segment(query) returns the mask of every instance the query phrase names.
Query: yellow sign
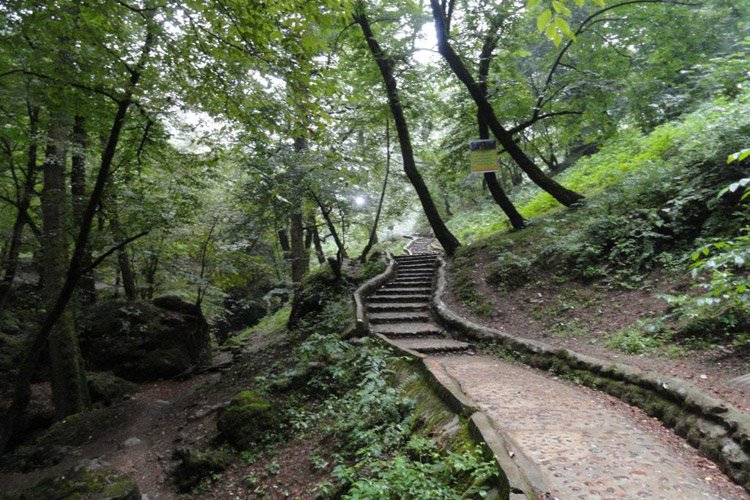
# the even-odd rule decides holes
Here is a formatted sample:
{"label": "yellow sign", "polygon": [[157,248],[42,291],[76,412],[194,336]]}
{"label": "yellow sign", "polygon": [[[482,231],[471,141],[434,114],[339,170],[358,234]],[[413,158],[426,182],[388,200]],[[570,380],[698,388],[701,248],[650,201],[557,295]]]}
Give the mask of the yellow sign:
{"label": "yellow sign", "polygon": [[470,141],[470,155],[471,169],[472,173],[496,172],[497,168],[497,160],[496,143],[494,139],[489,139],[485,140]]}

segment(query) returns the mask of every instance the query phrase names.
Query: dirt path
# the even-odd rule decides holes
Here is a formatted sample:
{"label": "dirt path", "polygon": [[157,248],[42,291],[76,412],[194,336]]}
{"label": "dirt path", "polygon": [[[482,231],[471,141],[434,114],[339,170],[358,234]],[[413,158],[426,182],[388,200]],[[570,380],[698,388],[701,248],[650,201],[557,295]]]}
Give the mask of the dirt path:
{"label": "dirt path", "polygon": [[136,480],[142,493],[152,499],[175,498],[168,481],[168,471],[171,451],[180,439],[198,442],[207,433],[199,419],[190,419],[203,405],[205,398],[201,393],[218,381],[220,374],[208,374],[195,377],[187,381],[163,381],[146,385],[130,399],[97,413],[98,418],[87,421],[78,426],[76,432],[86,436],[80,445],[72,447],[63,460],[54,466],[27,472],[9,472],[0,474],[1,490],[10,491],[27,487],[43,478],[56,476],[75,466],[83,460],[98,459],[111,463],[116,470],[129,474]]}

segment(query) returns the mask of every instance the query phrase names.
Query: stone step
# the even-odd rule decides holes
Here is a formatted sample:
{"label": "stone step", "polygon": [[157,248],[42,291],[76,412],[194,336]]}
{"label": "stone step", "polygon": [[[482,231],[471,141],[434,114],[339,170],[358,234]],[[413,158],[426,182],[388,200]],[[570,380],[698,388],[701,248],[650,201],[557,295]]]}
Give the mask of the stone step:
{"label": "stone step", "polygon": [[432,270],[436,267],[436,263],[416,262],[411,263],[398,263],[398,269],[403,270]]}
{"label": "stone step", "polygon": [[399,259],[420,258],[437,258],[437,254],[433,252],[422,252],[420,253],[405,254],[394,256],[395,259]]}
{"label": "stone step", "polygon": [[405,277],[414,278],[420,278],[431,277],[435,275],[435,270],[433,269],[417,270],[401,269],[396,272],[396,277],[401,278]]}
{"label": "stone step", "polygon": [[412,260],[400,260],[396,261],[398,267],[411,266],[433,266],[437,265],[437,261],[433,259],[432,260],[418,259]]}
{"label": "stone step", "polygon": [[394,323],[411,321],[420,322],[430,322],[430,314],[426,311],[392,311],[386,312],[368,311],[367,318],[370,324]]}
{"label": "stone step", "polygon": [[368,298],[368,302],[376,302],[380,303],[387,302],[398,302],[421,303],[427,304],[430,299],[430,294],[402,294],[390,293],[384,294],[377,292],[369,297]]}
{"label": "stone step", "polygon": [[421,272],[412,272],[401,270],[396,273],[394,280],[431,280],[435,274],[434,270],[429,270]]}
{"label": "stone step", "polygon": [[399,312],[417,312],[428,311],[428,304],[420,302],[418,303],[411,303],[401,301],[397,302],[368,303],[367,308],[368,314],[383,312],[384,313],[388,312],[392,313]]}
{"label": "stone step", "polygon": [[431,274],[430,276],[418,277],[404,276],[398,277],[385,284],[388,285],[396,285],[394,284],[403,285],[420,285],[431,286],[433,279]]}
{"label": "stone step", "polygon": [[396,262],[401,265],[420,263],[434,264],[438,262],[436,257],[410,257],[412,258],[401,259],[397,259]]}
{"label": "stone step", "polygon": [[417,295],[422,294],[430,294],[432,290],[432,286],[422,287],[402,287],[386,285],[378,289],[376,293],[391,294]]}
{"label": "stone step", "polygon": [[447,338],[399,338],[394,340],[394,343],[401,347],[417,351],[426,354],[430,353],[449,352],[463,352],[472,350],[471,344]]}
{"label": "stone step", "polygon": [[407,288],[427,288],[432,289],[432,280],[404,280],[402,281],[392,281],[383,286],[386,288],[392,289]]}
{"label": "stone step", "polygon": [[411,337],[434,336],[442,336],[442,330],[431,322],[418,322],[411,321],[399,323],[386,323],[371,325],[371,332],[382,334],[388,337]]}

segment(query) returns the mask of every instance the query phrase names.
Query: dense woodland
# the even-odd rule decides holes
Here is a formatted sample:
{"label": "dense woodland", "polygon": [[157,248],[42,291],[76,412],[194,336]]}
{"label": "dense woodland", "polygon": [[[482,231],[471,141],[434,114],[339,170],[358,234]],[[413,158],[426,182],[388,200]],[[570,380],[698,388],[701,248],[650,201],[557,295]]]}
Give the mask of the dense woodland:
{"label": "dense woodland", "polygon": [[[280,466],[266,454],[324,428],[335,444],[305,454],[316,470],[306,487],[332,497],[385,498],[378,485],[391,484],[393,498],[408,497],[411,486],[440,495],[485,493],[490,467],[473,447],[460,440],[439,447],[419,432],[436,424],[416,415],[410,378],[390,379],[394,368],[387,350],[366,341],[350,342],[351,291],[385,268],[388,253],[400,254],[410,234],[433,234],[448,260],[452,300],[475,320],[503,324],[500,296],[526,304],[523,318],[546,336],[599,346],[624,354],[669,359],[723,353],[739,373],[750,371],[749,219],[745,196],[750,146],[750,2],[744,0],[527,0],[310,1],[194,0],[3,0],[0,4],[0,358],[3,470],[33,470],[64,460],[60,445],[75,446],[65,422],[110,425],[103,412],[148,383],[201,377],[223,355],[234,354],[234,363],[220,367],[233,377],[216,399],[253,412],[254,428],[228,410],[219,411],[219,444],[202,437],[172,456],[170,491],[225,498],[223,471],[244,463],[246,492],[266,488]],[[490,138],[498,142],[497,172],[471,174],[468,141]],[[592,327],[597,311],[642,292],[653,303]],[[88,482],[117,483],[119,471]],[[368,416],[348,422],[346,408]],[[272,346],[248,349],[259,337]]]}

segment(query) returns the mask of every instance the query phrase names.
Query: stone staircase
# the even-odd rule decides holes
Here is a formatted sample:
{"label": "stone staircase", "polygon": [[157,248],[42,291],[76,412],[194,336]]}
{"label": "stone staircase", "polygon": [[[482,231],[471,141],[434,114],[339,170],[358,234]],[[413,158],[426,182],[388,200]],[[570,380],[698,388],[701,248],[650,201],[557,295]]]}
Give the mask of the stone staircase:
{"label": "stone staircase", "polygon": [[394,278],[380,287],[367,300],[367,315],[371,333],[383,335],[398,346],[426,354],[452,352],[468,352],[472,349],[470,344],[452,339],[430,318],[429,307],[437,261],[437,255],[433,253],[396,256],[397,270]]}

